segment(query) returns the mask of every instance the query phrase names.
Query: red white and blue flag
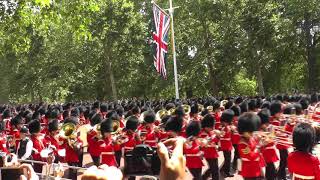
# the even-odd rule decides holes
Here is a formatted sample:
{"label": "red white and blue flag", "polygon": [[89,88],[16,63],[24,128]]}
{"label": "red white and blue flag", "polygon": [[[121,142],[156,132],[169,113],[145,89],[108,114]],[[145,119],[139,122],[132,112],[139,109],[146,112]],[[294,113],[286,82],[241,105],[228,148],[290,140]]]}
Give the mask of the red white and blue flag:
{"label": "red white and blue flag", "polygon": [[154,51],[154,65],[158,73],[165,79],[167,78],[166,69],[166,63],[168,47],[168,33],[170,25],[170,18],[160,7],[155,4],[153,6],[153,11],[155,28],[155,32],[153,32],[153,37],[154,47],[153,45]]}

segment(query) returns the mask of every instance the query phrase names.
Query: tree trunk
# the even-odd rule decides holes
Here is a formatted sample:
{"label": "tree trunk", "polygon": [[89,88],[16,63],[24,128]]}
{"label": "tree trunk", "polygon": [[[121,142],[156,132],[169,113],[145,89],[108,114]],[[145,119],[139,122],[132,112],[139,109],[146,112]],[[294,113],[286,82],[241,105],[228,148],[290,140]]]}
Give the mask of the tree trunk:
{"label": "tree trunk", "polygon": [[316,61],[316,57],[315,42],[313,41],[313,37],[311,33],[311,28],[312,26],[309,17],[308,13],[305,17],[304,30],[306,38],[306,47],[307,57],[308,75],[308,92],[311,93],[315,91],[316,91],[316,80],[317,72]]}
{"label": "tree trunk", "polygon": [[105,67],[108,71],[107,76],[109,76],[106,80],[106,89],[110,89],[108,87],[108,82],[110,82],[111,89],[112,95],[112,100],[117,100],[117,92],[116,87],[115,80],[112,68],[111,55],[112,51],[111,53],[111,47],[107,47],[107,45],[104,49],[105,53],[105,59],[106,57],[105,63]]}
{"label": "tree trunk", "polygon": [[217,83],[218,83],[216,78],[214,74],[215,74],[214,72],[214,68],[212,63],[208,60],[207,65],[208,65],[209,73],[209,81],[210,89],[212,93],[212,95],[217,96],[218,94],[218,87]]}
{"label": "tree trunk", "polygon": [[265,94],[263,82],[263,79],[261,70],[261,66],[259,64],[257,69],[257,73],[256,77],[257,75],[258,89],[259,95],[264,96]]}

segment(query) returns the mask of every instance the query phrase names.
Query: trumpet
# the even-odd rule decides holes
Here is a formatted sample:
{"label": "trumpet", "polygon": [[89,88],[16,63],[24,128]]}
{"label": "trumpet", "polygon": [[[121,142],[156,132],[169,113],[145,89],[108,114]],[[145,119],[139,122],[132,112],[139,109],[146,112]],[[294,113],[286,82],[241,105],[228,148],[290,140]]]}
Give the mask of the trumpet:
{"label": "trumpet", "polygon": [[276,136],[275,132],[264,132],[258,131],[260,132],[254,132],[254,137],[256,137],[261,145],[265,145],[269,143],[273,142],[279,145],[292,146],[293,144],[292,136],[287,134],[281,134],[278,136]]}

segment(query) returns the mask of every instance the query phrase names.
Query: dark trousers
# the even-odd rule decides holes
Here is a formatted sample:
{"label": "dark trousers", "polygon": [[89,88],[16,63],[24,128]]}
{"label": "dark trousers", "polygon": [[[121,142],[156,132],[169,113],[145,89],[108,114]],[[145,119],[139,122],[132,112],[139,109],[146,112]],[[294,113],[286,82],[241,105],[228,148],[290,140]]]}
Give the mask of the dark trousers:
{"label": "dark trousers", "polygon": [[42,173],[42,169],[43,165],[38,163],[34,163],[33,166],[35,172],[38,173]]}
{"label": "dark trousers", "polygon": [[119,168],[120,166],[122,154],[121,150],[119,151],[115,151],[115,155],[116,161],[118,165]]}
{"label": "dark trousers", "polygon": [[276,169],[274,163],[267,163],[266,168],[266,179],[269,180],[275,180],[276,178]]}
{"label": "dark trousers", "polygon": [[280,155],[280,164],[278,174],[278,178],[282,180],[285,180],[286,178],[286,169],[287,165],[288,151],[287,149],[281,149],[280,151],[279,149]]}
{"label": "dark trousers", "polygon": [[226,176],[230,175],[231,163],[231,151],[223,151],[224,159],[224,164],[222,168],[222,169]]}
{"label": "dark trousers", "polygon": [[94,165],[98,167],[100,166],[100,156],[91,156],[93,161]]}
{"label": "dark trousers", "polygon": [[213,158],[215,159],[206,159],[207,163],[208,161],[209,169],[206,171],[205,172],[202,177],[203,180],[206,180],[211,176],[213,180],[219,180],[219,173],[218,158]]}
{"label": "dark trousers", "polygon": [[234,157],[233,161],[232,166],[234,170],[237,170],[238,161],[239,157],[238,146],[237,144],[233,144],[234,150]]}
{"label": "dark trousers", "polygon": [[[69,168],[69,173],[68,178],[73,180],[77,180],[77,171],[78,170]],[[72,162],[68,162],[68,165],[71,166],[81,167],[81,164],[83,163],[77,162],[79,163],[74,162],[70,163]]]}
{"label": "dark trousers", "polygon": [[202,175],[202,168],[189,168],[189,170],[193,177],[193,180],[202,180],[201,173]]}
{"label": "dark trousers", "polygon": [[244,178],[244,180],[262,180],[264,179],[260,177],[257,177],[253,178]]}

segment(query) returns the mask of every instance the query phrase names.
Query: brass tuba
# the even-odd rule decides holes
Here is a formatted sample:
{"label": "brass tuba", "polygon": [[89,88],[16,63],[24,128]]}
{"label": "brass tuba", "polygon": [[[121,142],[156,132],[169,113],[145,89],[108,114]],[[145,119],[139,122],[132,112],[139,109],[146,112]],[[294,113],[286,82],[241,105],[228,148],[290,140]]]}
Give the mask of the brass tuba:
{"label": "brass tuba", "polygon": [[60,132],[60,137],[61,137],[68,140],[68,145],[73,148],[78,148],[78,144],[79,145],[77,141],[77,128],[75,124],[71,123],[66,123],[62,125]]}
{"label": "brass tuba", "polygon": [[169,113],[166,109],[162,109],[158,111],[156,115],[156,119],[159,120],[161,120],[164,116],[169,115]]}
{"label": "brass tuba", "polygon": [[112,125],[112,130],[111,134],[113,135],[118,134],[121,132],[120,123],[120,121],[114,120],[113,120]]}
{"label": "brass tuba", "polygon": [[72,123],[66,123],[61,126],[60,135],[62,138],[66,139],[76,136],[76,125]]}
{"label": "brass tuba", "polygon": [[191,111],[191,106],[189,105],[182,105],[182,106],[184,110],[185,114],[189,114]]}
{"label": "brass tuba", "polygon": [[198,111],[199,113],[203,111],[205,109],[204,106],[205,105],[199,104],[198,105]]}

